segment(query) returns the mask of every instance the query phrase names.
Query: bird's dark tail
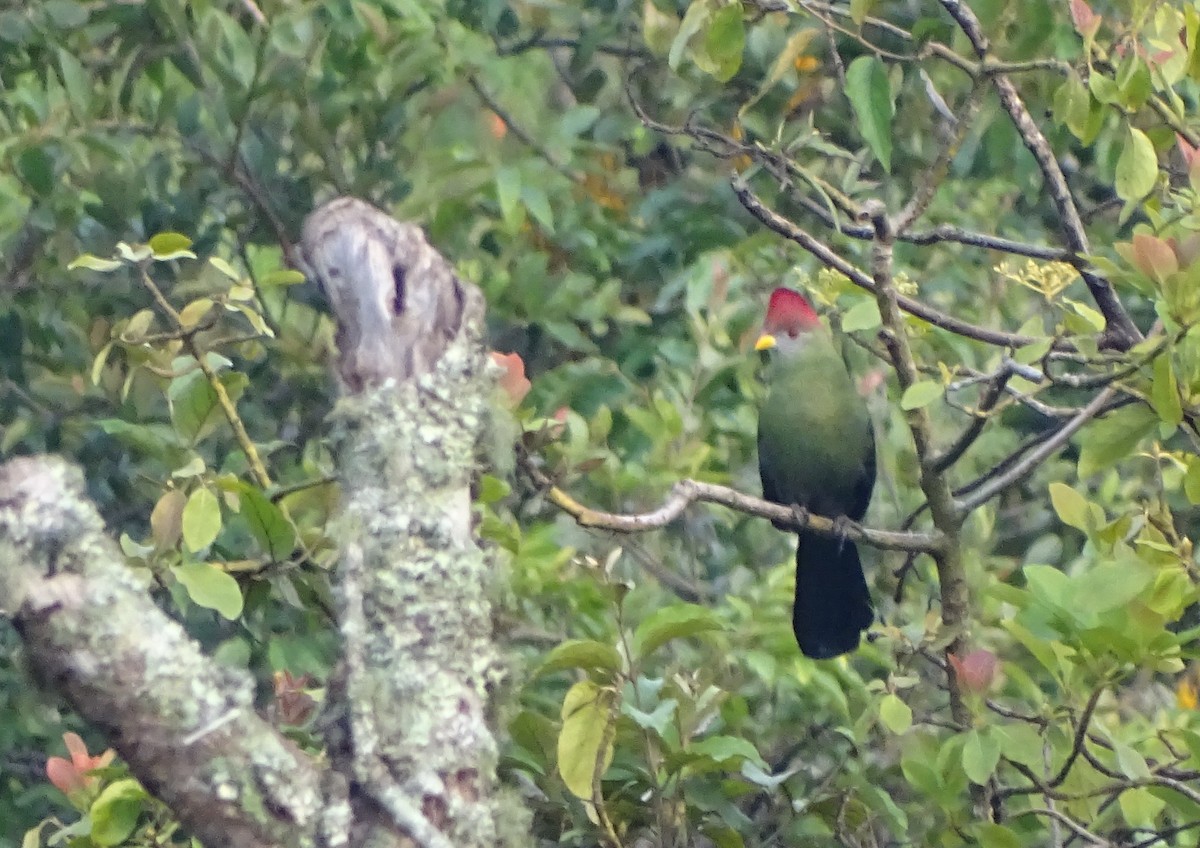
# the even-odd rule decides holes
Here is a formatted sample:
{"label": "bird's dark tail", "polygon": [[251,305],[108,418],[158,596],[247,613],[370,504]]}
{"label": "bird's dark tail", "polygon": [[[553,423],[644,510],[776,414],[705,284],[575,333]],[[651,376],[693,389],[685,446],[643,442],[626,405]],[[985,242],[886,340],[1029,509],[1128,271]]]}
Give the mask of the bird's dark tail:
{"label": "bird's dark tail", "polygon": [[796,590],[793,615],[793,629],[801,651],[806,656],[817,659],[827,659],[855,650],[859,644],[861,632],[869,627],[873,620],[873,611],[857,548],[853,542],[814,534],[801,534],[796,557]]}

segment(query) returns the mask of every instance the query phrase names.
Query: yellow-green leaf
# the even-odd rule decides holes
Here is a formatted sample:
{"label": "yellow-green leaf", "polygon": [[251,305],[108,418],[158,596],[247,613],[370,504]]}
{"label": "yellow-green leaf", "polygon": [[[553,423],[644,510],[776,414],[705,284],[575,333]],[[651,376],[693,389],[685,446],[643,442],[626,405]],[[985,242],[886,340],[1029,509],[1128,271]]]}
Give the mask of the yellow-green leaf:
{"label": "yellow-green leaf", "polygon": [[163,261],[176,258],[196,258],[194,253],[189,250],[192,244],[189,238],[179,233],[171,232],[164,232],[153,236],[148,243],[152,256],[157,260]]}
{"label": "yellow-green leaf", "polygon": [[911,410],[924,407],[942,395],[943,387],[940,382],[929,380],[924,380],[911,385],[904,393],[899,404],[903,410]]}
{"label": "yellow-green leaf", "polygon": [[1089,425],[1082,434],[1078,471],[1080,477],[1085,478],[1116,463],[1132,454],[1141,440],[1157,426],[1158,418],[1150,408],[1140,404],[1124,407]]}
{"label": "yellow-green leaf", "polygon": [[1000,744],[987,729],[976,729],[969,732],[963,747],[962,756],[962,766],[968,778],[975,784],[985,785],[997,766],[1000,754]]}
{"label": "yellow-green leaf", "polygon": [[179,313],[179,319],[184,329],[190,329],[197,325],[209,312],[215,304],[211,298],[199,298],[186,305]]}
{"label": "yellow-green leaf", "polygon": [[134,830],[148,794],[135,779],[124,779],[108,784],[92,804],[89,813],[91,820],[91,841],[102,846],[113,846],[123,843]]}
{"label": "yellow-green leaf", "polygon": [[722,625],[710,608],[697,605],[680,603],[660,608],[645,618],[635,631],[633,639],[633,652],[635,657],[643,658],[670,640],[708,631],[724,629]]}
{"label": "yellow-green leaf", "polygon": [[1129,127],[1127,136],[1116,166],[1114,187],[1119,198],[1125,201],[1136,201],[1147,195],[1155,186],[1158,176],[1158,160],[1152,143],[1145,133],[1134,127]]}
{"label": "yellow-green leaf", "polygon": [[593,781],[597,775],[602,775],[612,761],[613,741],[608,727],[615,719],[615,694],[612,690],[603,688],[591,681],[586,680],[575,684],[566,694],[561,713],[563,724],[558,738],[557,753],[558,770],[568,790],[578,798],[589,800],[593,797]]}
{"label": "yellow-green leaf", "polygon": [[1087,499],[1073,488],[1061,482],[1050,483],[1049,490],[1050,498],[1054,509],[1060,520],[1069,525],[1085,532],[1089,530],[1090,505]]}
{"label": "yellow-green leaf", "polygon": [[842,330],[847,333],[873,329],[881,325],[881,317],[877,302],[872,299],[863,299],[848,310],[842,318],[841,323]]}
{"label": "yellow-green leaf", "polygon": [[621,659],[619,653],[611,645],[593,640],[571,640],[558,646],[552,650],[538,669],[537,674],[545,674],[560,670],[577,668],[588,669],[597,669],[610,672],[618,671],[621,667]]}
{"label": "yellow-green leaf", "polygon": [[1178,385],[1169,352],[1163,352],[1154,361],[1152,387],[1150,399],[1154,410],[1163,422],[1175,426],[1182,422],[1183,414]]}
{"label": "yellow-green leaf", "polygon": [[206,488],[199,488],[190,495],[182,511],[181,520],[181,530],[184,542],[189,551],[197,552],[207,547],[217,538],[222,526],[222,521],[219,503],[215,495]]}
{"label": "yellow-green leaf", "polygon": [[117,260],[101,258],[90,254],[82,254],[67,265],[68,270],[74,270],[78,268],[82,268],[102,273],[106,273],[121,268],[123,263]]}
{"label": "yellow-green leaf", "polygon": [[906,703],[893,693],[887,693],[880,702],[879,711],[880,722],[889,730],[896,735],[905,733],[911,726],[913,717],[911,709]]}
{"label": "yellow-green leaf", "polygon": [[224,571],[209,563],[191,562],[174,567],[173,572],[183,585],[192,601],[198,605],[215,611],[227,620],[235,620],[241,613],[243,606],[243,600],[240,588],[235,579]]}

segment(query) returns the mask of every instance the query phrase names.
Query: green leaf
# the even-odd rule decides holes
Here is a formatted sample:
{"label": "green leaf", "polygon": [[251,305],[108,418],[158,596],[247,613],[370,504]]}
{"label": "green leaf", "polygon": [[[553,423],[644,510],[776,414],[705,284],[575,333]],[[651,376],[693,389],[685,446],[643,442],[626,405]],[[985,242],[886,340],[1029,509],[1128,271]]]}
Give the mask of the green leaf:
{"label": "green leaf", "polygon": [[518,168],[510,165],[497,169],[495,179],[496,195],[502,218],[507,225],[514,226],[519,220],[516,215],[521,192],[521,176]]}
{"label": "green leaf", "polygon": [[700,32],[708,22],[711,16],[711,9],[707,2],[693,2],[689,6],[668,53],[668,66],[673,70],[677,70],[683,57],[684,51],[692,38]]}
{"label": "green leaf", "polygon": [[1127,777],[1136,781],[1150,780],[1152,776],[1144,757],[1132,747],[1122,742],[1113,740],[1112,744],[1116,759],[1117,768]]}
{"label": "green leaf", "polygon": [[943,395],[943,386],[940,382],[931,380],[924,380],[911,385],[904,393],[900,402],[901,409],[910,410],[922,408]]}
{"label": "green leaf", "polygon": [[1184,478],[1184,491],[1190,503],[1195,504],[1200,504],[1200,457],[1192,456],[1188,460],[1188,465],[1186,474]]}
{"label": "green leaf", "polygon": [[541,185],[526,182],[521,188],[521,197],[526,207],[535,220],[549,233],[554,233],[554,218],[547,194]]}
{"label": "green leaf", "polygon": [[[172,380],[167,392],[172,422],[179,435],[189,444],[194,445],[212,433],[226,419],[215,391],[202,371],[196,368]],[[219,377],[231,400],[235,402],[248,383],[248,378],[239,372],[230,372]]]}
{"label": "green leaf", "polygon": [[879,709],[879,717],[884,726],[893,733],[898,735],[903,734],[911,727],[913,715],[910,707],[894,693],[888,693],[881,699]]}
{"label": "green leaf", "polygon": [[714,736],[689,744],[685,753],[694,756],[706,757],[723,766],[740,765],[744,760],[753,763],[763,770],[769,767],[754,746],[744,738],[728,736]]}
{"label": "green leaf", "polygon": [[295,529],[281,509],[272,502],[258,489],[247,485],[239,487],[240,513],[246,521],[259,544],[272,560],[277,562],[286,560],[296,548],[296,538]]}
{"label": "green leaf", "polygon": [[1130,456],[1142,440],[1156,428],[1159,420],[1152,410],[1140,403],[1123,407],[1094,422],[1087,427],[1082,435],[1078,471],[1080,478],[1086,478],[1097,472],[1105,469]]}
{"label": "green leaf", "polygon": [[975,784],[985,785],[995,770],[1000,756],[1000,744],[987,729],[975,729],[968,733],[962,752],[962,766],[968,778]]}
{"label": "green leaf", "polygon": [[1000,745],[1001,753],[1010,760],[1032,767],[1041,768],[1044,761],[1043,754],[1044,739],[1034,726],[1026,723],[1015,723],[995,727],[993,731]]}
{"label": "green leaf", "polygon": [[57,49],[60,73],[64,87],[71,105],[71,109],[76,118],[81,119],[87,117],[90,89],[87,73],[83,66],[73,54],[61,48]]}
{"label": "green leaf", "polygon": [[123,263],[117,260],[100,258],[90,254],[82,254],[69,263],[67,267],[68,270],[74,270],[78,268],[82,268],[95,271],[102,273],[107,273],[118,269],[122,267]]}
{"label": "green leaf", "polygon": [[621,656],[611,645],[592,640],[572,640],[559,645],[550,652],[535,674],[542,675],[565,669],[581,668],[586,669],[598,669],[610,672],[620,671],[621,665]]}
{"label": "green leaf", "polygon": [[158,261],[165,261],[180,258],[196,258],[195,254],[189,250],[192,243],[189,238],[181,234],[173,232],[164,232],[153,236],[148,243],[153,258]]}
{"label": "green leaf", "polygon": [[240,282],[241,276],[237,270],[227,261],[220,257],[212,256],[207,260],[211,265],[231,280],[235,282]]}
{"label": "green leaf", "polygon": [[1145,787],[1136,787],[1121,792],[1118,799],[1122,814],[1126,822],[1132,827],[1153,831],[1156,829],[1156,820],[1165,805],[1164,801]]}
{"label": "green leaf", "polygon": [[1002,825],[989,822],[976,826],[974,832],[980,848],[1022,848],[1026,843],[1012,830]]}
{"label": "green leaf", "polygon": [[1158,162],[1154,147],[1148,136],[1140,130],[1131,126],[1116,166],[1114,187],[1119,198],[1125,201],[1136,201],[1146,196],[1155,186],[1158,176]]}
{"label": "green leaf", "polygon": [[16,170],[18,174],[37,195],[48,196],[53,190],[55,182],[53,158],[41,147],[27,147],[16,158]]}
{"label": "green leaf", "polygon": [[848,333],[873,329],[879,326],[882,322],[877,302],[872,299],[865,299],[860,301],[852,307],[842,316],[841,327],[843,331]]}
{"label": "green leaf", "polygon": [[568,790],[578,798],[589,800],[593,797],[593,780],[597,773],[602,775],[612,761],[614,741],[608,727],[614,719],[615,693],[586,680],[574,685],[565,696],[561,712],[563,723],[558,739],[557,752],[558,769]]}
{"label": "green leaf", "polygon": [[1116,559],[1108,559],[1098,562],[1072,578],[1073,596],[1079,612],[1100,614],[1125,606],[1146,589],[1155,578],[1157,569],[1134,554],[1127,552]]}
{"label": "green leaf", "polygon": [[105,788],[92,804],[89,813],[92,825],[91,840],[102,846],[111,846],[120,844],[128,838],[135,828],[147,794],[137,781],[132,779],[117,780]]}
{"label": "green leaf", "polygon": [[259,280],[259,285],[264,288],[280,286],[289,286],[303,283],[307,278],[303,273],[297,270],[288,268],[284,268],[275,270],[261,276]]}
{"label": "green leaf", "polygon": [[849,9],[851,19],[857,27],[862,27],[866,19],[875,5],[876,0],[850,0]]}
{"label": "green leaf", "polygon": [[1091,506],[1085,497],[1069,486],[1060,482],[1054,482],[1049,485],[1049,495],[1054,509],[1061,521],[1070,526],[1085,532],[1089,530],[1089,517],[1091,513]]}
{"label": "green leaf", "polygon": [[670,640],[708,631],[725,629],[711,610],[706,607],[689,604],[676,604],[671,606],[660,608],[643,620],[634,633],[632,649],[635,659],[642,659]]}
{"label": "green leaf", "polygon": [[1051,566],[1034,564],[1025,566],[1022,570],[1030,594],[1038,600],[1053,607],[1062,608],[1067,600],[1071,587],[1070,578],[1060,570]]}
{"label": "green leaf", "polygon": [[229,620],[236,620],[243,610],[243,599],[241,591],[236,580],[226,572],[209,563],[197,562],[185,562],[173,568],[173,573],[184,587],[192,601],[202,607],[214,610],[223,617]]}
{"label": "green leaf", "polygon": [[725,82],[732,78],[740,67],[745,43],[745,32],[741,2],[734,2],[718,10],[713,16],[705,38],[703,51],[710,64],[702,69],[709,73],[720,82]]}
{"label": "green leaf", "polygon": [[671,720],[675,715],[678,708],[678,703],[674,698],[663,700],[652,712],[645,712],[637,709],[626,700],[622,705],[622,713],[630,717],[639,727],[652,730],[660,737],[665,737]]}
{"label": "green leaf", "polygon": [[855,114],[860,131],[866,141],[886,172],[890,172],[892,150],[891,121],[894,114],[894,107],[887,71],[881,60],[872,55],[863,55],[855,59],[846,70],[846,93]]}
{"label": "green leaf", "polygon": [[207,488],[197,488],[187,499],[182,511],[181,526],[184,543],[188,550],[195,552],[205,549],[215,540],[222,527],[222,520],[219,502],[216,496]]}
{"label": "green leaf", "polygon": [[1153,379],[1150,399],[1154,410],[1163,422],[1172,425],[1179,425],[1183,419],[1183,413],[1178,384],[1169,354],[1165,351],[1155,359],[1153,369]]}

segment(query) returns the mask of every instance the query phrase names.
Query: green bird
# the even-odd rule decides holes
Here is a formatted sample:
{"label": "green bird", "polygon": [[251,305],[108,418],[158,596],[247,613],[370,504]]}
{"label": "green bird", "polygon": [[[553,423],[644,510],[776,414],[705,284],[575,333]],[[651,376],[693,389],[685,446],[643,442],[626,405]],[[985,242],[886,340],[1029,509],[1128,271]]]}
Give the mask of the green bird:
{"label": "green bird", "polygon": [[[829,332],[806,299],[796,291],[779,287],[771,295],[761,337],[754,348],[770,353],[766,374],[768,393],[760,414],[758,434],[759,465],[764,497],[779,504],[798,507],[835,520],[860,520],[867,510],[876,475],[874,438],[868,411]],[[825,660],[857,649],[861,634],[873,621],[872,605],[856,544],[845,539],[801,532],[797,550],[793,630],[803,655]]]}

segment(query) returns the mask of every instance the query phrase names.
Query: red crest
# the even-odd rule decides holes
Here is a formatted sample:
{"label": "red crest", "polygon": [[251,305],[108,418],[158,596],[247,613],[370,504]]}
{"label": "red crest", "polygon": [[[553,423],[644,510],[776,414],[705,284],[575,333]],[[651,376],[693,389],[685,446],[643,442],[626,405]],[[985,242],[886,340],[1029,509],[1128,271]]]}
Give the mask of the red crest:
{"label": "red crest", "polygon": [[795,290],[781,287],[774,290],[770,298],[764,324],[766,331],[773,334],[782,333],[794,334],[794,331],[807,330],[819,323],[819,318],[806,298]]}

